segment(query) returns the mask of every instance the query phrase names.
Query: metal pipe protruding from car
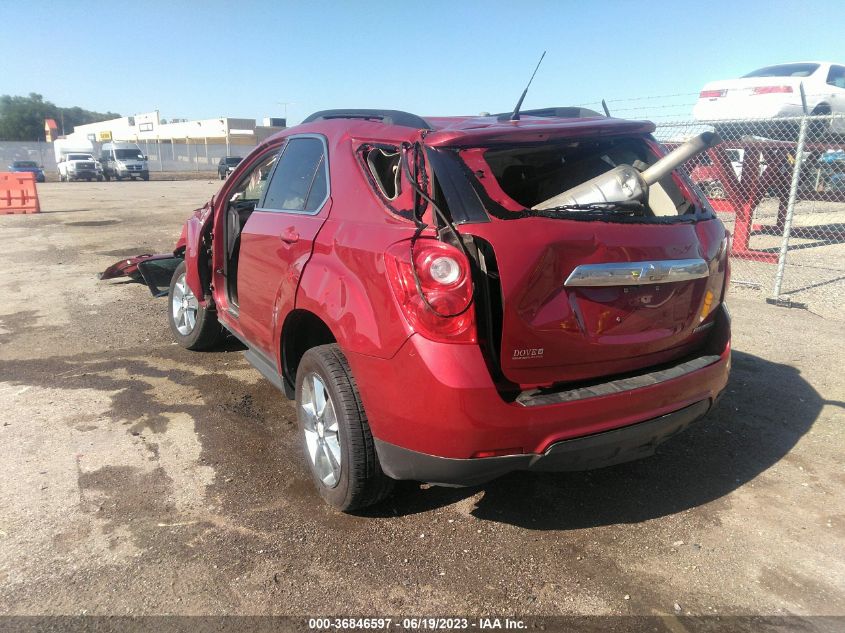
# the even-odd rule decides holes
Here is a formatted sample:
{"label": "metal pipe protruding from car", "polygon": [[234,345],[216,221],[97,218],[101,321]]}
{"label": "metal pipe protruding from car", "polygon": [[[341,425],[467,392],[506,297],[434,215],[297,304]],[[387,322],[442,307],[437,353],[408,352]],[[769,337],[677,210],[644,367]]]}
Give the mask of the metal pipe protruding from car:
{"label": "metal pipe protruding from car", "polygon": [[696,155],[719,143],[721,139],[713,132],[703,132],[687,141],[643,171],[640,175],[645,185],[650,185],[660,180],[672,171]]}
{"label": "metal pipe protruding from car", "polygon": [[578,205],[624,203],[646,200],[649,186],[657,182],[694,156],[718,143],[719,137],[714,132],[705,132],[687,141],[640,173],[634,166],[621,164],[606,172],[542,202],[532,207],[536,210],[550,209]]}

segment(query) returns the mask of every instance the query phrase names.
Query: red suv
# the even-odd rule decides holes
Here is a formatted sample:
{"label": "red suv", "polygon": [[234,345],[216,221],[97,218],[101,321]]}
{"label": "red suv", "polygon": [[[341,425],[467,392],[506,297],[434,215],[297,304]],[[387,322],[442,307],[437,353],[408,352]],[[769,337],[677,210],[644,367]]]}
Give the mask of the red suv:
{"label": "red suv", "polygon": [[651,455],[657,445],[707,413],[725,387],[730,365],[730,319],[723,300],[728,282],[728,234],[707,203],[676,166],[714,141],[704,135],[669,155],[652,137],[652,123],[612,119],[575,108],[552,108],[508,116],[425,118],[397,111],[345,110],[319,112],[264,142],[239,164],[217,195],[188,219],[176,248],[169,298],[170,321],[175,338],[187,349],[210,349],[227,330],[244,343],[248,360],[295,403],[311,474],[327,503],[346,511],[379,501],[389,493],[393,480],[409,479],[448,485],[475,485],[515,470],[582,470]]}

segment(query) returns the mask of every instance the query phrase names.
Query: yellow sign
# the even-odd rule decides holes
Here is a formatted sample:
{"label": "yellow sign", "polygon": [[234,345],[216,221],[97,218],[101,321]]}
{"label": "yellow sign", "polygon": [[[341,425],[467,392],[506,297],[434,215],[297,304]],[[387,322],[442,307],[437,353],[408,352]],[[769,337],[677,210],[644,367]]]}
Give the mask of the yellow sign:
{"label": "yellow sign", "polygon": [[111,141],[112,139],[112,135],[110,131],[102,131],[98,132],[98,140],[101,142]]}

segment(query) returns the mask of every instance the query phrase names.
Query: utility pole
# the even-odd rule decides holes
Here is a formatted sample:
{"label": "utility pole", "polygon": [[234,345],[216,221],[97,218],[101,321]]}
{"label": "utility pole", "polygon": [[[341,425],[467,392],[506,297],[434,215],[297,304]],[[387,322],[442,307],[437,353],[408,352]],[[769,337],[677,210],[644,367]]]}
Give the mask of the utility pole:
{"label": "utility pole", "polygon": [[287,127],[287,113],[288,105],[295,105],[296,102],[283,102],[280,101],[276,102],[278,105],[282,105],[284,109],[284,113],[285,123]]}

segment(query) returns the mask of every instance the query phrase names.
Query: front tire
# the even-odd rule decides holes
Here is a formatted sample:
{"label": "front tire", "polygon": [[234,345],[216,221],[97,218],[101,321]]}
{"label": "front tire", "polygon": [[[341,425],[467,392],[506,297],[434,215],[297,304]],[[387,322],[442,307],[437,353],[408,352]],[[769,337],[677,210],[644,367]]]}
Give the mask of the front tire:
{"label": "front tire", "polygon": [[354,378],[344,355],[336,343],[311,348],[304,355],[297,370],[296,389],[297,417],[310,471],[320,494],[327,503],[336,509],[347,512],[375,504],[387,497],[392,490],[393,481],[382,472],[367,419]]}
{"label": "front tire", "polygon": [[223,328],[219,323],[215,312],[200,305],[197,299],[186,282],[186,265],[184,261],[175,269],[171,282],[168,297],[168,319],[171,330],[177,342],[183,347],[190,350],[198,351],[210,349],[217,345],[223,337]]}

